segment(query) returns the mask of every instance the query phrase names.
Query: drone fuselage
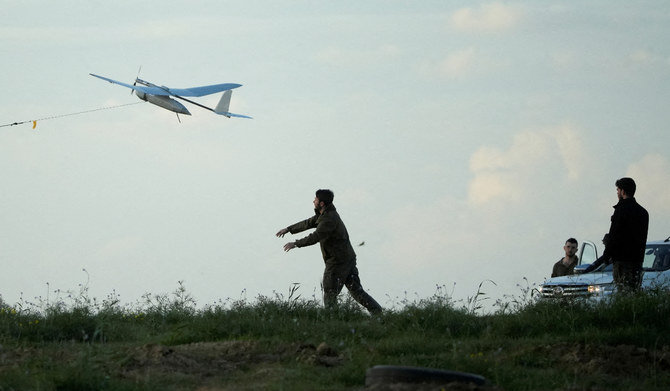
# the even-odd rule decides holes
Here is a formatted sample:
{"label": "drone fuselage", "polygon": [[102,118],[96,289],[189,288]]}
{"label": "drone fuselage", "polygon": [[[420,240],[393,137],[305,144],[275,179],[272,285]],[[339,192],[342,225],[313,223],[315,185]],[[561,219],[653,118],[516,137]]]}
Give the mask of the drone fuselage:
{"label": "drone fuselage", "polygon": [[191,115],[187,108],[181,103],[176,100],[169,97],[168,96],[148,94],[138,90],[135,90],[135,94],[137,95],[139,99],[143,100],[168,110],[175,112],[179,114]]}

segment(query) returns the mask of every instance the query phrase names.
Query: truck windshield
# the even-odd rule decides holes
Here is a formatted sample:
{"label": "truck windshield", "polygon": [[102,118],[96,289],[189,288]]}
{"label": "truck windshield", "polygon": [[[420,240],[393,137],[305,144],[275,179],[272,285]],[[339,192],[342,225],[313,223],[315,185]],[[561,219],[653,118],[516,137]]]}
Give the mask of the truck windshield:
{"label": "truck windshield", "polygon": [[646,270],[662,271],[670,269],[670,245],[647,245],[643,264],[643,269]]}

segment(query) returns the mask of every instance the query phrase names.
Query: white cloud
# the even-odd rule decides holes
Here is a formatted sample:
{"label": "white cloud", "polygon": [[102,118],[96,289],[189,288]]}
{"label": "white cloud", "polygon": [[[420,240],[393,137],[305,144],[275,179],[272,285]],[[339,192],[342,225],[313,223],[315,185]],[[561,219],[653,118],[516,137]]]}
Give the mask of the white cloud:
{"label": "white cloud", "polygon": [[632,177],[636,182],[637,187],[636,196],[640,203],[648,209],[653,219],[653,213],[660,213],[665,214],[670,213],[670,204],[666,201],[670,192],[670,163],[666,157],[659,154],[651,154],[644,157],[639,161],[632,164],[627,171],[627,176]]}
{"label": "white cloud", "polygon": [[655,60],[654,59],[655,56],[650,52],[646,50],[641,49],[635,51],[629,55],[629,58],[631,62],[639,64],[646,64],[650,63]]}
{"label": "white cloud", "polygon": [[456,30],[470,32],[497,32],[510,30],[516,26],[521,19],[522,13],[520,9],[516,7],[496,2],[494,3],[484,4],[477,8],[468,7],[459,9],[450,16],[449,25]]}
{"label": "white cloud", "polygon": [[578,135],[576,129],[570,126],[563,126],[553,131],[553,136],[557,144],[560,157],[567,171],[567,176],[569,180],[575,181],[581,178],[584,166],[584,159],[587,155],[583,148],[583,144]]}
{"label": "white cloud", "polygon": [[471,47],[466,49],[451,52],[445,57],[436,61],[425,61],[419,68],[419,73],[429,77],[437,77],[447,79],[461,79],[468,75],[474,73],[478,66],[478,57],[475,49]]}
{"label": "white cloud", "polygon": [[523,192],[548,180],[546,172],[557,173],[550,179],[559,181],[562,179],[573,182],[580,179],[587,156],[584,151],[576,129],[568,125],[558,127],[537,131],[526,131],[516,134],[510,148],[506,150],[500,148],[486,146],[482,147],[473,154],[470,161],[470,168],[474,176],[469,184],[468,203],[474,206],[481,205],[493,200],[506,201],[518,201],[523,199]]}
{"label": "white cloud", "polygon": [[[484,232],[495,235],[507,232],[505,227],[518,225],[517,219],[534,216],[533,208],[547,209],[544,205],[553,203],[560,207],[555,197],[568,198],[561,194],[559,187],[563,186],[571,196],[578,197],[574,185],[586,177],[582,167],[593,167],[588,156],[580,146],[584,143],[575,127],[567,125],[538,130],[518,132],[513,138],[512,144],[507,148],[484,146],[472,153],[470,163],[471,177],[467,185],[467,194],[462,200],[447,194],[436,202],[428,205],[407,205],[395,211],[389,223],[390,227],[397,227],[398,232],[402,232],[403,239],[396,242],[404,244],[415,243],[410,247],[415,255],[421,254],[423,258],[431,258],[428,254],[439,255],[445,242],[466,243],[475,243]],[[420,231],[409,233],[403,227],[415,226],[420,221]],[[443,242],[439,250],[419,243]],[[399,255],[408,248],[400,246],[391,252]]]}
{"label": "white cloud", "polygon": [[450,54],[438,64],[438,71],[441,76],[449,78],[455,78],[463,75],[469,72],[473,67],[476,57],[475,48],[469,48],[464,50],[458,51]]}
{"label": "white cloud", "polygon": [[632,67],[634,69],[646,69],[654,67],[667,67],[670,63],[670,57],[669,57],[651,49],[641,48],[630,52],[624,59],[628,66]]}
{"label": "white cloud", "polygon": [[495,173],[480,173],[472,180],[469,186],[469,202],[473,205],[478,205],[483,204],[493,199],[514,200],[519,198],[518,184],[516,186],[516,174],[509,172],[497,172]]}

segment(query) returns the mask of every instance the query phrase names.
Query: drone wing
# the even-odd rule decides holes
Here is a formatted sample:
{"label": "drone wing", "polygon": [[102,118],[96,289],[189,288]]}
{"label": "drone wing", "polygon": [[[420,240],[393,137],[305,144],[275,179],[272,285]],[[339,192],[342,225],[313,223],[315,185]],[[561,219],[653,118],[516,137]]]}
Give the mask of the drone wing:
{"label": "drone wing", "polygon": [[90,75],[95,77],[109,82],[115,84],[119,85],[138,91],[153,95],[159,95],[168,96],[173,95],[168,90],[158,87],[152,87],[140,85],[132,85],[121,82],[97,75],[90,73]]}
{"label": "drone wing", "polygon": [[223,83],[225,84],[220,84],[197,87],[183,89],[167,88],[171,95],[177,96],[198,97],[204,96],[224,91],[231,90],[237,88],[241,86],[241,84],[231,83]]}
{"label": "drone wing", "polygon": [[100,79],[132,89],[153,95],[174,96],[199,97],[237,88],[241,86],[241,84],[231,83],[227,83],[182,89],[164,87],[137,85],[133,85],[110,79],[102,76],[96,75],[91,73],[90,75]]}

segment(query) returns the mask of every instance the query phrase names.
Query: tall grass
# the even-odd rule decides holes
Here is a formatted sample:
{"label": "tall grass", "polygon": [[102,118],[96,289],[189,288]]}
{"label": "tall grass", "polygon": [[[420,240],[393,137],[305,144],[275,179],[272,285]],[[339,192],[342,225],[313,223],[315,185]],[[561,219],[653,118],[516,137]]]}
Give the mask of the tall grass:
{"label": "tall grass", "polygon": [[[480,314],[482,300],[488,299],[480,286],[472,298],[460,303],[454,302],[444,287],[438,287],[434,296],[425,299],[403,300],[379,317],[371,317],[357,304],[344,296],[337,310],[326,310],[315,297],[302,297],[299,285],[289,287],[287,294],[276,293],[274,297],[259,296],[254,299],[226,300],[200,308],[181,281],[171,294],[155,295],[147,294],[134,304],[122,304],[114,292],[101,301],[90,297],[85,285],[78,292],[59,294],[52,298],[9,305],[0,301],[0,350],[29,346],[48,347],[78,346],[75,364],[66,365],[55,361],[22,361],[17,371],[0,369],[0,389],[34,389],[17,378],[19,371],[31,370],[42,389],[56,389],[59,383],[65,388],[94,389],[155,389],[147,383],[135,380],[126,382],[105,361],[123,360],[112,350],[116,346],[155,344],[180,345],[198,342],[239,340],[254,341],[266,347],[297,346],[315,346],[323,342],[336,348],[343,364],[328,372],[330,385],[310,386],[316,389],[342,389],[359,387],[366,368],[379,364],[414,365],[462,370],[482,374],[504,388],[515,389],[555,389],[547,386],[565,381],[567,375],[538,347],[568,344],[632,345],[652,351],[659,351],[670,345],[670,296],[667,291],[659,289],[632,295],[618,295],[607,301],[543,301],[536,298],[529,287],[524,287],[519,297],[497,302],[492,313]],[[294,358],[280,364],[294,369],[293,387],[312,377],[316,383],[325,374],[316,369],[296,363]],[[654,384],[667,385],[668,374],[655,371]],[[13,382],[18,385],[13,388],[2,387]]]}
{"label": "tall grass", "polygon": [[0,341],[61,342],[114,342],[169,338],[175,343],[249,337],[263,337],[283,339],[302,338],[305,334],[324,333],[343,324],[360,323],[383,328],[385,335],[390,332],[401,334],[416,332],[461,338],[480,337],[487,334],[510,337],[571,337],[593,333],[594,338],[613,338],[612,333],[603,333],[603,329],[623,331],[644,328],[646,341],[667,340],[666,331],[670,329],[670,296],[666,290],[656,289],[633,295],[615,295],[610,300],[595,302],[582,300],[566,301],[544,301],[529,297],[525,291],[513,307],[500,305],[490,314],[478,314],[481,285],[476,295],[459,307],[441,286],[432,297],[410,301],[406,299],[398,303],[399,308],[388,310],[379,318],[372,318],[359,306],[345,295],[337,310],[326,310],[315,297],[303,298],[299,292],[299,285],[290,286],[287,296],[277,293],[273,297],[259,296],[254,299],[227,300],[200,308],[180,281],[177,288],[170,294],[153,295],[145,294],[137,303],[121,305],[115,292],[102,301],[87,296],[87,290],[83,289],[76,295],[68,294],[50,301],[20,302],[12,306],[0,301]]}

